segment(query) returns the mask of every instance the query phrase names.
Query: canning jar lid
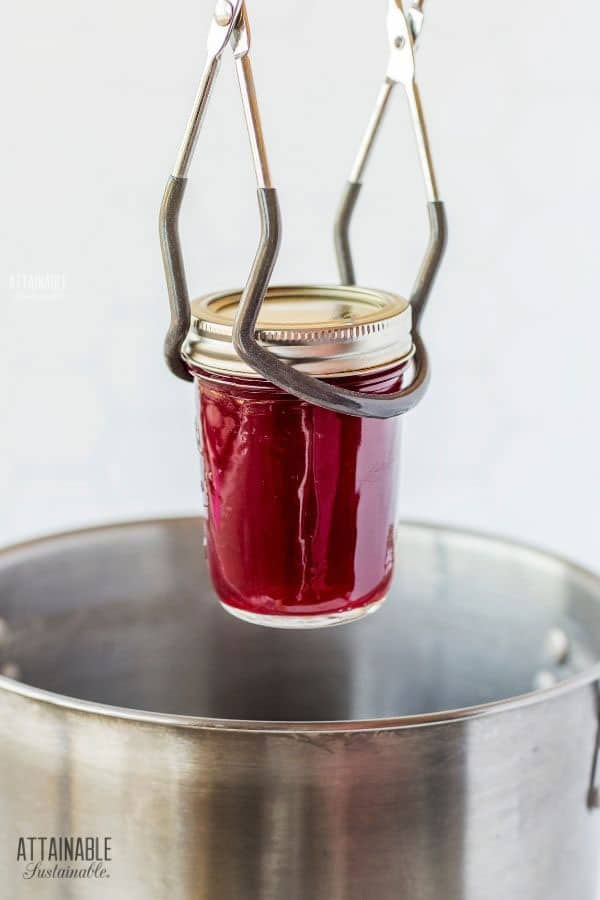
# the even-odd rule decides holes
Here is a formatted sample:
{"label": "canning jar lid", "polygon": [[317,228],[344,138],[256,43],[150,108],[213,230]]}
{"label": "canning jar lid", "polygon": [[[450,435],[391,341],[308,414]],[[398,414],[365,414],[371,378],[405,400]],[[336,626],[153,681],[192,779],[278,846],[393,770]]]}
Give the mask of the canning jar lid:
{"label": "canning jar lid", "polygon": [[[316,286],[270,287],[264,300],[257,328],[257,337],[260,343],[280,358],[309,374],[317,376],[342,376],[408,361],[414,352],[411,330],[412,314],[410,303],[399,296],[386,292],[355,287]],[[192,317],[190,330],[182,351],[184,359],[191,368],[236,375],[259,377],[236,353],[232,340],[233,325],[241,296],[241,290],[209,295],[192,303]]]}

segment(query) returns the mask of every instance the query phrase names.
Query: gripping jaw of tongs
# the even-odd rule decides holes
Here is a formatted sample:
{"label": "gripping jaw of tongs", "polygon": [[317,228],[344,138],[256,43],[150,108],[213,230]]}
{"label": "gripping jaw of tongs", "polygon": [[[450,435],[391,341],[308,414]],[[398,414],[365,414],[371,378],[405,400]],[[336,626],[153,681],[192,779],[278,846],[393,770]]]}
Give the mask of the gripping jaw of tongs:
{"label": "gripping jaw of tongs", "polygon": [[166,188],[160,214],[160,234],[171,309],[171,323],[164,346],[168,364],[175,374],[186,380],[192,380],[181,354],[190,325],[190,304],[179,237],[178,221],[190,163],[222,55],[228,44],[232,47],[257,178],[261,228],[260,242],[247,284],[242,294],[233,330],[233,344],[239,356],[268,381],[299,398],[339,413],[375,418],[388,418],[404,414],[417,405],[427,389],[429,374],[427,355],[417,327],[443,253],[446,229],[443,208],[438,196],[421,106],[414,78],[414,43],[419,33],[422,20],[421,3],[414,3],[409,14],[404,12],[402,0],[390,0],[388,20],[391,54],[386,80],[348,188],[336,228],[336,242],[344,284],[355,284],[348,236],[349,224],[360,186],[362,176],[393,87],[397,82],[404,85],[410,104],[428,193],[431,228],[430,245],[412,297],[415,320],[415,370],[411,385],[392,394],[377,395],[348,390],[301,372],[276,356],[259,343],[255,335],[260,310],[268,288],[280,246],[281,220],[277,195],[271,181],[250,60],[250,34],[245,3],[241,0],[219,0],[209,36],[208,59],[185,136],[172,174]]}

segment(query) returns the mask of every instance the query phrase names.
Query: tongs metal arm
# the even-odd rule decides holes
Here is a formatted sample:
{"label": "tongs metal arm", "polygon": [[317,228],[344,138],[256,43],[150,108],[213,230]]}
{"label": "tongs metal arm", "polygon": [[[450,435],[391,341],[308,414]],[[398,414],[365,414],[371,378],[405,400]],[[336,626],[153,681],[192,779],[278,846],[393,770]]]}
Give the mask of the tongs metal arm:
{"label": "tongs metal arm", "polygon": [[172,372],[184,380],[193,380],[181,355],[182,347],[189,331],[191,316],[189,296],[179,233],[179,216],[187,182],[187,177],[223,53],[228,45],[232,47],[249,134],[260,194],[272,190],[269,168],[258,108],[250,59],[250,34],[244,0],[218,0],[208,39],[208,57],[182,144],[164,193],[159,220],[160,237],[171,311],[171,320],[165,343],[165,353],[168,365]]}
{"label": "tongs metal arm", "polygon": [[[415,355],[414,373],[410,386],[389,394],[374,394],[350,390],[308,375],[285,363],[261,345],[256,338],[256,326],[276,254],[279,213],[275,196],[264,195],[261,199],[261,212],[263,227],[261,245],[242,300],[234,329],[234,344],[239,356],[272,383],[300,398],[335,412],[362,417],[385,419],[405,414],[418,404],[427,390],[429,379],[429,363],[426,349],[416,328],[414,333]],[[439,199],[420,101],[414,78],[414,38],[421,29],[418,14],[410,18],[405,16],[401,0],[390,0],[389,27],[392,49],[386,81],[359,157],[347,197],[346,218],[349,222],[359,183],[394,84],[403,83],[411,106],[428,193],[431,227],[431,242],[412,296],[413,310],[417,324],[428,296],[442,255],[445,242],[445,221],[443,207]],[[343,226],[340,230],[342,247],[347,236]],[[413,7],[415,13],[420,12],[422,1]],[[346,259],[351,269],[351,258],[348,252]]]}
{"label": "tongs metal arm", "polygon": [[389,0],[388,25],[390,56],[385,81],[381,89],[340,206],[335,227],[335,242],[341,279],[344,284],[356,284],[356,279],[349,234],[352,219],[368,163],[394,88],[398,83],[403,87],[409,104],[427,196],[430,231],[429,246],[411,295],[415,328],[419,325],[445,250],[447,235],[445,209],[439,194],[419,91],[415,78],[415,63],[414,52],[423,22],[423,0],[416,0],[405,13],[402,0]]}
{"label": "tongs metal arm", "polygon": [[[335,412],[357,416],[383,419],[402,415],[416,406],[427,390],[429,379],[429,360],[417,326],[414,335],[415,353],[415,370],[411,385],[393,393],[381,395],[349,390],[305,374],[285,363],[259,344],[255,335],[257,321],[272,269],[273,253],[270,249],[277,236],[274,226],[278,217],[278,210],[271,197],[264,197],[261,206],[263,233],[261,244],[241,305],[234,329],[234,344],[240,356],[271,382],[300,398]],[[390,0],[389,29],[392,49],[386,81],[359,157],[345,203],[345,220],[349,223],[361,178],[393,87],[397,83],[402,83],[406,90],[411,108],[427,190],[431,228],[430,244],[412,295],[413,309],[417,325],[427,299],[444,250],[446,235],[444,208],[439,198],[420,100],[414,77],[414,38],[420,29],[420,18],[405,16],[401,0]],[[351,270],[351,256],[343,254],[344,246],[349,249],[348,235],[342,224],[339,233],[342,258]],[[420,12],[421,3],[414,6],[414,11]]]}

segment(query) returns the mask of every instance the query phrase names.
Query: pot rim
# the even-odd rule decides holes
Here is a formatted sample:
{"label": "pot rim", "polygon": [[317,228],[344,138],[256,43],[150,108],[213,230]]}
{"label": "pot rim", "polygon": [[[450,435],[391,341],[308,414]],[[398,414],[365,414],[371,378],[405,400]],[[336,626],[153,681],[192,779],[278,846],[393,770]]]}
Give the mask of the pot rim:
{"label": "pot rim", "polygon": [[[68,711],[145,724],[197,730],[273,734],[375,733],[444,725],[483,718],[553,700],[580,688],[600,682],[600,659],[595,665],[551,687],[484,704],[426,714],[358,720],[272,722],[268,721],[223,719],[172,714],[130,709],[74,698],[31,686],[0,675],[0,690]],[[531,554],[545,561],[562,565],[578,578],[591,581],[597,585],[600,594],[600,576],[559,554],[545,550],[535,545],[484,532],[418,520],[402,520],[401,527],[442,532],[467,540],[472,539]],[[0,549],[0,569],[7,559],[43,545],[84,535],[135,528],[185,524],[201,520],[193,516],[161,517],[111,523],[45,535]]]}

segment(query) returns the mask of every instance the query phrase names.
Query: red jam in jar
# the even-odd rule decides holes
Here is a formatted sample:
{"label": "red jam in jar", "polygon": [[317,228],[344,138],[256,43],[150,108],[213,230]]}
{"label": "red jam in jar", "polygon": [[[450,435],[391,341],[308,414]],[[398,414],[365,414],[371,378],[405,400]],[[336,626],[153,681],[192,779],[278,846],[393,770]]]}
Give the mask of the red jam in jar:
{"label": "red jam in jar", "polygon": [[[286,394],[251,371],[234,355],[230,332],[240,294],[222,294],[199,301],[193,306],[193,324],[184,352],[197,386],[199,442],[203,459],[207,514],[207,550],[213,584],[224,607],[236,616],[260,624],[281,627],[318,627],[351,621],[377,609],[386,598],[393,572],[398,495],[401,419],[360,419],[326,410]],[[274,352],[308,372],[354,389],[377,393],[396,391],[402,386],[412,354],[409,305],[395,296],[352,288],[272,288],[265,301],[259,322],[259,339]]]}

